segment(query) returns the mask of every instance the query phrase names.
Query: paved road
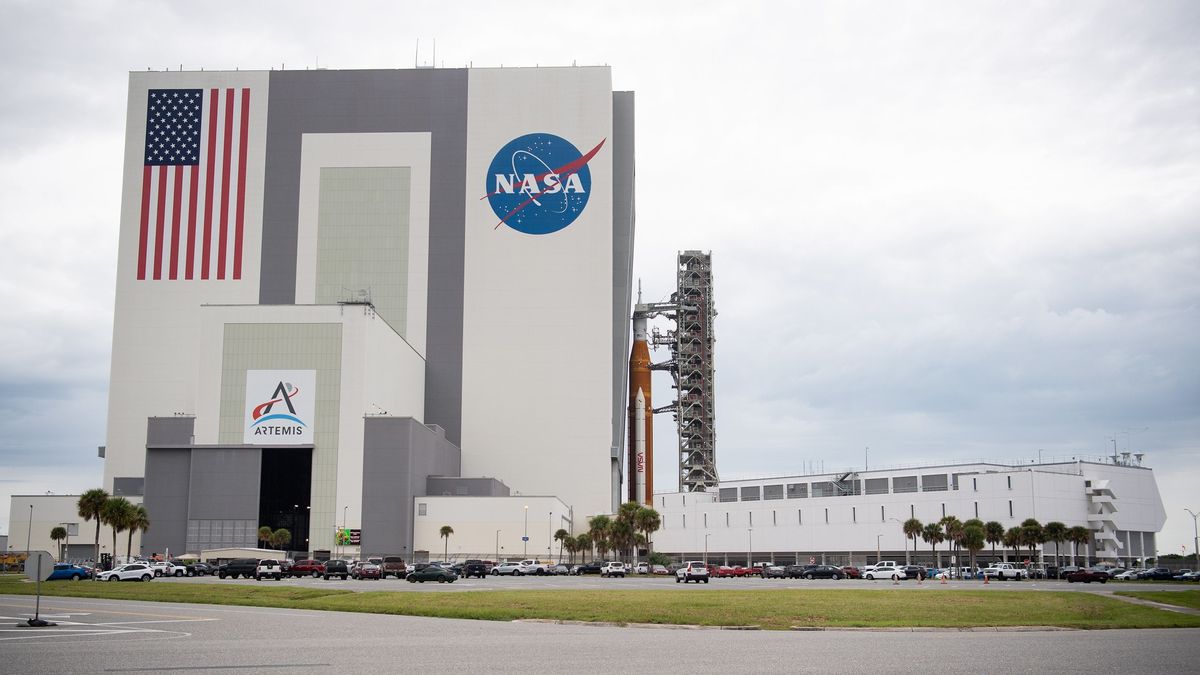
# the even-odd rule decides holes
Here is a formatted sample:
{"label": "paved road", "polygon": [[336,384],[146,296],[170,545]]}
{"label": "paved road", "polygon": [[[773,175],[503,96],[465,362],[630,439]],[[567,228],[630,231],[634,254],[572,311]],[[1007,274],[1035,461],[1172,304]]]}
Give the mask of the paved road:
{"label": "paved road", "polygon": [[436,672],[440,673],[521,672],[787,673],[814,672],[878,673],[979,672],[1001,669],[1007,672],[1124,673],[1134,672],[1193,673],[1200,658],[1200,630],[1170,630],[985,633],[937,632],[903,633],[863,631],[773,632],[619,628],[531,623],[511,623],[269,609],[58,598],[43,599],[43,612],[61,625],[46,629],[15,628],[14,623],[32,610],[33,597],[0,595],[0,673],[74,673],[213,672],[258,673]]}

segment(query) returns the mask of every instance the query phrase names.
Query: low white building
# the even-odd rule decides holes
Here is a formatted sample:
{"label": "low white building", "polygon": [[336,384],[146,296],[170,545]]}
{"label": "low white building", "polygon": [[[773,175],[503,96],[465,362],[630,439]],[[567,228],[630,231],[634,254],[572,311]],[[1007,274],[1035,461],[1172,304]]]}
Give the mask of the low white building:
{"label": "low white building", "polygon": [[[554,532],[560,529],[573,532],[571,508],[556,496],[470,496],[438,495],[415,498],[413,538],[416,554],[414,560],[426,559],[460,561],[473,558],[492,560],[518,560],[527,558],[558,561],[560,543],[553,540]],[[454,532],[449,538],[443,539],[440,534],[442,526],[450,526]],[[579,525],[586,530],[586,522]]]}
{"label": "low white building", "polygon": [[[662,517],[662,528],[653,538],[654,550],[685,558],[743,564],[749,561],[785,563],[869,564],[880,558],[902,560],[915,544],[904,536],[901,523],[913,517],[927,524],[949,516],[1000,522],[1006,530],[1029,518],[1086,527],[1094,533],[1091,542],[1078,553],[1093,562],[1135,563],[1156,555],[1156,536],[1165,522],[1165,513],[1152,470],[1127,461],[1079,460],[1018,466],[978,463],[790,476],[721,482],[714,492],[657,494],[653,504]],[[917,538],[915,562],[930,564],[938,562],[930,545]],[[1040,555],[1053,562],[1055,543],[1043,544]],[[981,552],[984,561],[992,559],[990,544]],[[1061,550],[1069,558],[1073,548],[1068,542]],[[948,545],[937,547],[945,563]],[[997,548],[997,560],[1013,554]]]}
{"label": "low white building", "polygon": [[[49,552],[58,560],[85,561],[95,559],[97,520],[86,521],[78,515],[78,501],[81,495],[13,495],[10,500],[9,535],[7,541],[7,551],[14,553],[42,550]],[[113,553],[113,531],[106,525],[100,525],[99,547],[101,556]],[[129,532],[123,531],[116,536],[118,558],[122,560],[126,557],[129,544]],[[51,531],[58,526],[64,527],[69,535],[65,541],[57,542],[51,539]],[[140,555],[141,532],[133,534],[132,551],[134,556]],[[121,495],[136,505],[143,501],[140,496]]]}

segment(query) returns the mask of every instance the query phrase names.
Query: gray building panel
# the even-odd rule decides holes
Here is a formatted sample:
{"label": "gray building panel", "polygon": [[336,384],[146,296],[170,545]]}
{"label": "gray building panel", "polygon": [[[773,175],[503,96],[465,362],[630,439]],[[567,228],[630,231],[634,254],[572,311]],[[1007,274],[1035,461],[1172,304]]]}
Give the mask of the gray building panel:
{"label": "gray building panel", "polygon": [[259,485],[261,473],[261,451],[257,448],[224,448],[218,449],[200,448],[192,451],[190,476],[188,513],[191,520],[259,520]]}
{"label": "gray building panel", "polygon": [[162,553],[168,549],[181,553],[185,551],[185,540],[188,517],[191,449],[185,448],[148,448],[145,468],[146,488],[143,503],[148,513],[152,525],[142,536],[142,554]]}
{"label": "gray building panel", "polygon": [[426,486],[425,495],[507,497],[511,495],[509,487],[498,479],[487,477],[464,478],[460,477],[436,476],[428,476]]}
{"label": "gray building panel", "polygon": [[144,485],[145,481],[144,477],[114,477],[113,482],[113,492],[114,496],[142,496],[144,492]]}
{"label": "gray building panel", "polygon": [[298,221],[301,137],[305,133],[430,132],[431,140],[426,388],[425,419],[443,426],[451,443],[460,443],[461,431],[462,350],[465,219],[465,181],[468,72],[463,69],[432,69],[426,70],[300,71],[273,71],[270,78],[263,216],[263,246],[261,262],[260,304],[289,304],[295,302],[297,225]]}
{"label": "gray building panel", "polygon": [[411,418],[369,417],[364,421],[362,544],[363,556],[397,554],[409,559],[412,553],[413,497],[425,496],[428,476],[457,476],[461,467],[461,452],[438,430],[432,429]]}
{"label": "gray building panel", "polygon": [[613,129],[613,278],[613,363],[612,456],[614,464],[613,507],[614,513],[620,501],[623,464],[620,449],[624,446],[628,381],[628,361],[630,349],[630,314],[632,306],[632,278],[635,235],[635,110],[634,92],[614,92],[612,121]]}
{"label": "gray building panel", "polygon": [[166,446],[190,446],[193,442],[194,426],[195,418],[190,416],[176,416],[172,417],[152,417],[147,420],[147,446],[161,447]]}

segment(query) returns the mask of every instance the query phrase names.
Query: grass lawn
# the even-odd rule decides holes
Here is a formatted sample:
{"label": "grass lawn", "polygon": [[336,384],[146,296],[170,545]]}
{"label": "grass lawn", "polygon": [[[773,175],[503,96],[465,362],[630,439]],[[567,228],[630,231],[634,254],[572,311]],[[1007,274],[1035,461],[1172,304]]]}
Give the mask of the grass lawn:
{"label": "grass lawn", "polygon": [[1120,591],[1115,594],[1178,606],[1196,609],[1200,609],[1200,590],[1185,590],[1183,591]]}
{"label": "grass lawn", "polygon": [[[1177,614],[1086,593],[1062,592],[978,591],[881,592],[873,590],[838,589],[755,591],[745,590],[684,592],[673,590],[620,591],[550,590],[439,592],[388,591],[366,592],[262,586],[169,583],[52,582],[42,584],[44,595],[189,603],[260,606],[488,620],[547,619],[637,623],[712,625],[756,625],[766,629],[786,629],[792,626],[827,627],[906,627],[1053,626],[1077,628],[1127,628],[1200,627],[1200,617]],[[10,577],[0,577],[0,594],[34,594],[34,585]]]}

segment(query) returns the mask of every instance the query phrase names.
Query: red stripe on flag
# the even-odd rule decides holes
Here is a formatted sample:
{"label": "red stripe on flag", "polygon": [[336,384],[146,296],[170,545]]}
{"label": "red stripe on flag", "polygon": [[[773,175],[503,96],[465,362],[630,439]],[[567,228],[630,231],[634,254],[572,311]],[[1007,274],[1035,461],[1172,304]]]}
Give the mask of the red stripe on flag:
{"label": "red stripe on flag", "polygon": [[233,88],[227,88],[226,93],[223,155],[221,191],[221,208],[219,230],[217,269],[217,279],[224,279],[227,248],[228,226],[229,188],[229,177],[231,165],[232,137],[233,111]]}
{"label": "red stripe on flag", "polygon": [[174,280],[178,279],[178,263],[180,248],[180,225],[183,166],[176,166],[174,172],[173,197],[172,224],[171,229],[172,236],[169,264],[169,279]]}
{"label": "red stripe on flag", "polygon": [[195,244],[196,226],[198,183],[198,166],[189,166],[185,168],[189,175],[189,204],[186,249],[185,269],[184,274],[187,280],[193,279]]}
{"label": "red stripe on flag", "polygon": [[238,167],[236,213],[234,245],[234,258],[233,279],[241,279],[242,249],[245,194],[246,161],[248,134],[250,88],[243,88],[242,93]]}
{"label": "red stripe on flag", "polygon": [[201,279],[208,279],[210,267],[210,251],[212,235],[212,210],[215,162],[218,90],[214,88],[210,92],[208,135],[206,190],[203,235]]}
{"label": "red stripe on flag", "polygon": [[163,165],[158,167],[158,177],[156,219],[153,280],[161,280],[164,229],[165,221],[166,180],[167,166]]}
{"label": "red stripe on flag", "polygon": [[145,280],[148,237],[148,230],[152,166],[143,166],[142,204],[141,202],[138,260],[137,267],[137,280]]}

